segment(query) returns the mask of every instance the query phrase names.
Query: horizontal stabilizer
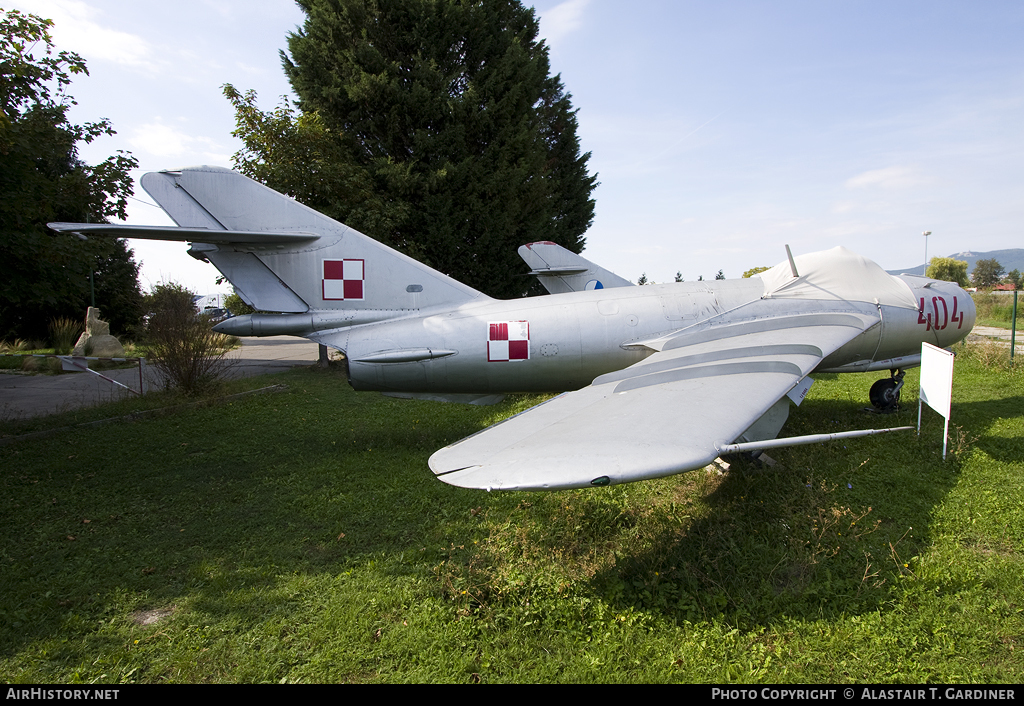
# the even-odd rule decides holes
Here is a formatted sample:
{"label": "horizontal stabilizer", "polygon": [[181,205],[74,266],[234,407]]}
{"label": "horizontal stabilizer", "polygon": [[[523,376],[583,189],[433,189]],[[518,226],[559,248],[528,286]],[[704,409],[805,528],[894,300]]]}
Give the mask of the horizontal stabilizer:
{"label": "horizontal stabilizer", "polygon": [[313,233],[296,231],[289,232],[220,230],[201,228],[186,228],[170,226],[147,226],[100,224],[62,223],[49,223],[48,227],[55,231],[79,233],[83,235],[103,235],[121,238],[127,238],[219,244],[299,244],[317,239],[319,236]]}
{"label": "horizontal stabilizer", "polygon": [[531,269],[530,274],[537,276],[541,284],[552,294],[628,286],[632,286],[631,282],[600,267],[577,254],[549,240],[522,245],[517,252]]}
{"label": "horizontal stabilizer", "polygon": [[582,274],[588,272],[587,268],[583,266],[572,266],[556,267],[552,266],[532,270],[528,274],[536,276],[571,275]]}

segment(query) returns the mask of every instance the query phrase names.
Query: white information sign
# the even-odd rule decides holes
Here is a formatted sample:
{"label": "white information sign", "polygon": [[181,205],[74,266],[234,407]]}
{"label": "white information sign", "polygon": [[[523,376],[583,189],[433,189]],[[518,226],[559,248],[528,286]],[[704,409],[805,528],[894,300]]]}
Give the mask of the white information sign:
{"label": "white information sign", "polygon": [[954,359],[954,355],[950,352],[927,343],[922,343],[921,368],[919,402],[918,435],[920,433],[923,404],[926,404],[944,417],[943,460],[946,456],[949,420],[951,411],[951,395]]}

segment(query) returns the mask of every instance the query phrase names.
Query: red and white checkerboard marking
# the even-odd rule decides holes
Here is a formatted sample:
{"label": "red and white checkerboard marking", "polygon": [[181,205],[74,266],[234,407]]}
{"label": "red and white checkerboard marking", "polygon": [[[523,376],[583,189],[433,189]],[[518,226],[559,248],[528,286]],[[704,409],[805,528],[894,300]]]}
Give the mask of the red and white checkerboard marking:
{"label": "red and white checkerboard marking", "polygon": [[323,300],[364,300],[365,271],[363,259],[344,259],[340,260],[323,260]]}
{"label": "red and white checkerboard marking", "polygon": [[529,359],[530,350],[529,333],[529,323],[525,321],[511,321],[507,322],[489,322],[488,362],[504,362]]}

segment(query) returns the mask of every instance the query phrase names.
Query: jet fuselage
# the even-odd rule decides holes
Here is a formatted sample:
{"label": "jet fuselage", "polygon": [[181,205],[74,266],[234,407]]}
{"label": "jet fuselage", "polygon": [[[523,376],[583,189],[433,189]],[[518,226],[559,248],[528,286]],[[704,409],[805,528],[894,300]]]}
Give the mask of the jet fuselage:
{"label": "jet fuselage", "polygon": [[902,276],[921,306],[918,311],[883,305],[871,307],[861,303],[761,299],[764,287],[758,278],[597,290],[504,301],[475,302],[437,313],[417,312],[413,316],[313,334],[346,352],[352,385],[359,390],[468,393],[557,392],[585,387],[598,376],[635,364],[655,351],[648,343],[680,329],[779,316],[816,307],[823,311],[874,313],[879,323],[828,356],[817,369],[832,372],[850,372],[908,367],[918,364],[922,341],[945,348],[961,339],[974,324],[975,310],[970,296],[954,284],[917,277]]}

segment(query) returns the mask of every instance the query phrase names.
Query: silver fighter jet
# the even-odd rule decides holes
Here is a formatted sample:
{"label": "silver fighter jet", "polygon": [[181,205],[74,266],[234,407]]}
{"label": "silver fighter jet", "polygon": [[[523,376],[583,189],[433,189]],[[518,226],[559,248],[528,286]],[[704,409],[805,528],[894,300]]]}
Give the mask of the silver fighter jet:
{"label": "silver fighter jet", "polygon": [[487,489],[553,489],[608,485],[664,476],[704,466],[721,454],[817,441],[827,435],[777,439],[792,400],[800,402],[813,372],[890,371],[869,391],[873,404],[886,409],[897,402],[904,369],[919,364],[922,341],[945,348],[965,338],[975,321],[971,296],[954,284],[911,275],[889,276],[877,264],[841,247],[798,256],[750,279],[665,284],[639,287],[550,242],[525,245],[519,252],[552,294],[508,301],[495,300],[244,176],[223,168],[200,167],[145,174],[142,185],[179,227],[53,223],[53,230],[188,242],[190,255],[217,266],[248,304],[263,312],[218,323],[216,331],[246,336],[296,334],[345,352],[352,387],[404,397],[481,403],[496,402],[504,392],[569,392],[434,453],[428,463],[439,479],[456,486]]}

